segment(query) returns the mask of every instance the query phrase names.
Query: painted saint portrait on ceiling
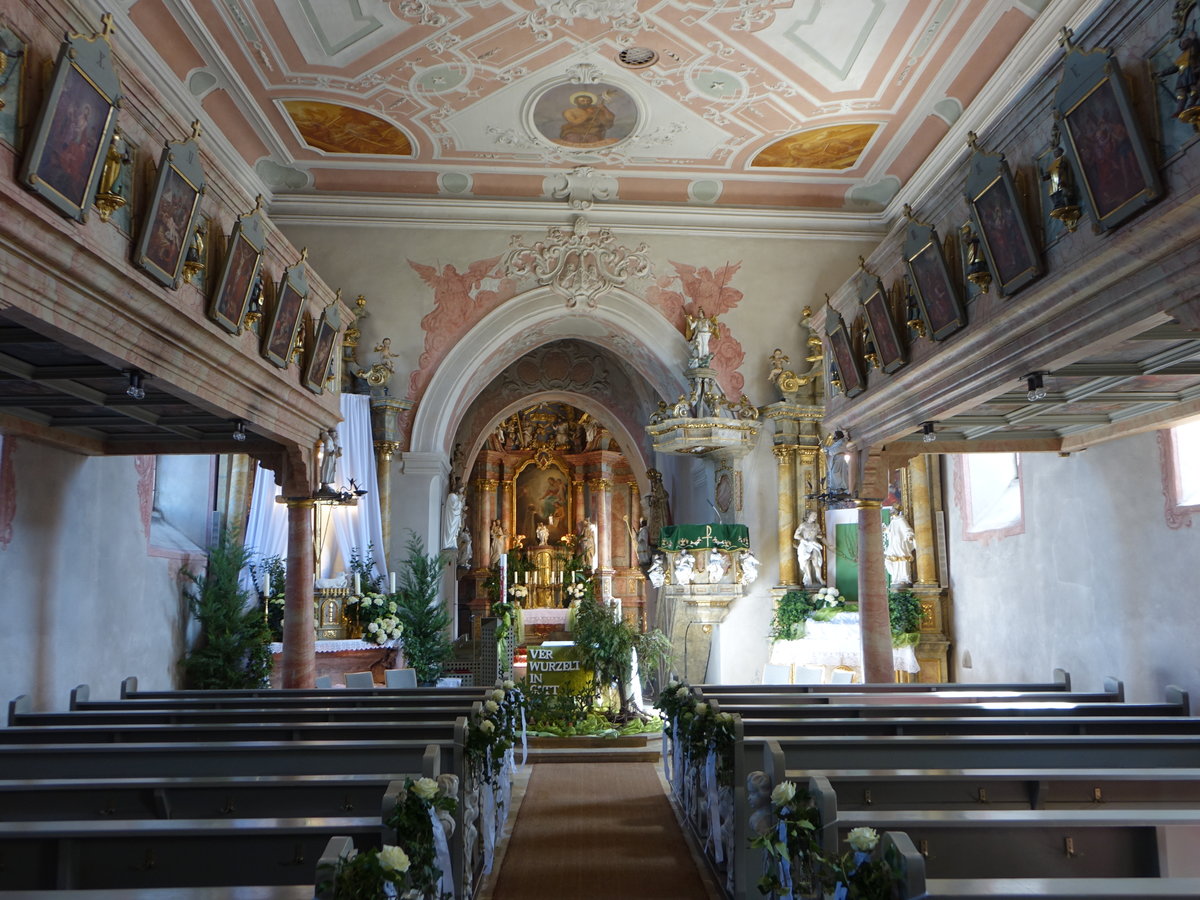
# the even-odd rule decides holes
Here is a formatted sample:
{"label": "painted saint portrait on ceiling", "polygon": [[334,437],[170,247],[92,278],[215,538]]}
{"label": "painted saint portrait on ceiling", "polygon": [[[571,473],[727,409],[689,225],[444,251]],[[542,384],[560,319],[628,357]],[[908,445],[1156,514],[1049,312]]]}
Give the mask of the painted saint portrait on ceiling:
{"label": "painted saint portrait on ceiling", "polygon": [[536,100],[533,107],[533,126],[542,137],[559,146],[575,149],[592,150],[615,145],[630,136],[638,122],[638,111],[632,97],[625,91],[617,86],[605,83],[580,84],[556,84],[544,91]]}

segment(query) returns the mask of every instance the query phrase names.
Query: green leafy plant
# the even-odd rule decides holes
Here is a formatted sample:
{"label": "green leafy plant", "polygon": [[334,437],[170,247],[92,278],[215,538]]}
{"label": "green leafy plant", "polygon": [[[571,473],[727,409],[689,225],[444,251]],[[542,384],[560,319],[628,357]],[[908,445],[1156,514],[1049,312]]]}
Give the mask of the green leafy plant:
{"label": "green leafy plant", "polygon": [[806,634],[806,622],[821,605],[814,595],[804,591],[793,590],[787,592],[779,598],[769,631],[771,642],[802,639]]}
{"label": "green leafy plant", "polygon": [[581,600],[576,614],[573,630],[576,646],[584,666],[595,672],[598,690],[615,683],[620,701],[620,717],[625,721],[633,716],[627,697],[627,688],[632,675],[633,654],[636,649],[640,666],[649,672],[668,657],[670,649],[669,640],[657,629],[643,633],[617,615],[604,602],[586,598]]}
{"label": "green leafy plant", "polygon": [[918,635],[923,614],[919,599],[910,591],[893,591],[889,593],[889,612],[893,643],[906,645],[916,643],[912,635]]}
{"label": "green leafy plant", "polygon": [[407,556],[399,577],[395,616],[404,629],[400,639],[406,659],[415,672],[418,683],[433,684],[442,674],[446,662],[452,657],[452,645],[447,633],[452,619],[439,593],[440,578],[448,560],[443,554],[426,555],[422,539],[413,532],[406,545]]}
{"label": "green leafy plant", "polygon": [[357,547],[351,548],[349,566],[352,581],[354,573],[359,575],[361,593],[386,594],[383,576],[376,575],[373,543],[369,543],[365,555],[360,553]]}
{"label": "green leafy plant", "polygon": [[182,573],[192,584],[188,597],[189,608],[200,624],[199,642],[183,659],[182,666],[186,683],[193,689],[241,689],[262,687],[268,683],[271,664],[269,645],[271,634],[261,608],[251,600],[249,592],[240,585],[240,576],[251,556],[233,530],[224,528],[208,551],[207,564],[203,575],[186,570]]}

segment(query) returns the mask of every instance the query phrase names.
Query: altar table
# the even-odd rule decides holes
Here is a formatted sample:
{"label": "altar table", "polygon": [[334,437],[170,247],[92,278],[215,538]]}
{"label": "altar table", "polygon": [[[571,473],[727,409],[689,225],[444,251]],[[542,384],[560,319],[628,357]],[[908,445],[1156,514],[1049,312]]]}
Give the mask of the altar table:
{"label": "altar table", "polygon": [[[772,645],[769,661],[774,664],[804,666],[839,667],[861,669],[861,652],[859,614],[852,612],[837,613],[829,622],[808,620],[806,637],[798,640],[778,641]],[[921,671],[913,647],[893,647],[894,669],[917,675]]]}

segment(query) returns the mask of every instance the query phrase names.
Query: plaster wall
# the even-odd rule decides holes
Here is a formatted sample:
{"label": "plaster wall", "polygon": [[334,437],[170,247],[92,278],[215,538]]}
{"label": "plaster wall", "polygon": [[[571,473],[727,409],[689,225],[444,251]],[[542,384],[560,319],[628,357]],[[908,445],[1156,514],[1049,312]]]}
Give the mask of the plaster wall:
{"label": "plaster wall", "polygon": [[[1161,701],[1165,685],[1176,683],[1200,697],[1200,668],[1194,648],[1200,632],[1200,607],[1196,602],[1195,575],[1200,553],[1200,528],[1169,528],[1165,520],[1163,485],[1156,434],[1148,433],[1096,446],[1065,458],[1052,453],[1021,455],[1025,532],[988,541],[963,540],[962,497],[947,491],[955,675],[960,681],[1045,681],[1055,666],[1069,670],[1078,689],[1098,690],[1105,675],[1123,678],[1129,700]],[[958,458],[947,467],[951,481]],[[968,653],[972,666],[963,667]]]}
{"label": "plaster wall", "polygon": [[11,542],[0,546],[0,622],[0,698],[29,694],[36,709],[66,709],[70,688],[88,682],[94,698],[116,698],[122,678],[135,673],[146,690],[176,687],[176,666],[184,647],[184,608],[179,571],[183,565],[201,566],[204,558],[174,551],[156,555],[149,541],[149,514],[147,474],[134,457],[87,457],[6,436],[4,451],[10,455],[13,478],[5,487],[14,501]]}

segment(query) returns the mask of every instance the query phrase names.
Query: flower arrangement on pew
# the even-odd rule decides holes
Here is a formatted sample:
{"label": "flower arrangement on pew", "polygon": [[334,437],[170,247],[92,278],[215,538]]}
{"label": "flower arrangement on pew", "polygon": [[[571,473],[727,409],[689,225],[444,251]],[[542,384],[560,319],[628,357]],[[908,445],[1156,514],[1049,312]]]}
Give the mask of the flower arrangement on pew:
{"label": "flower arrangement on pew", "polygon": [[466,750],[469,768],[478,779],[489,785],[497,784],[508,761],[507,753],[515,747],[522,724],[525,701],[524,696],[511,680],[506,680],[501,687],[492,691],[482,705],[481,712],[469,722],[466,740]]}
{"label": "flower arrangement on pew", "polygon": [[[760,893],[768,897],[832,897],[836,900],[892,900],[898,880],[887,863],[876,855],[879,837],[875,830],[867,827],[854,828],[846,835],[850,850],[834,857],[825,853],[816,837],[820,824],[818,811],[811,804],[807,793],[789,780],[773,786],[765,808],[751,814],[750,826],[755,835],[750,841],[751,847],[763,851],[769,861],[767,871],[757,884]],[[766,776],[756,771],[747,780],[748,799],[753,810],[761,805],[753,799]]]}
{"label": "flower arrangement on pew", "polygon": [[327,868],[318,872],[318,891],[337,900],[376,900],[383,897],[396,897],[405,900],[451,900],[453,894],[442,874],[450,871],[449,840],[454,831],[454,814],[457,810],[458,777],[451,774],[442,774],[436,781],[430,778],[406,779],[403,792],[384,823],[395,831],[398,844],[355,853],[339,860],[333,871]]}

